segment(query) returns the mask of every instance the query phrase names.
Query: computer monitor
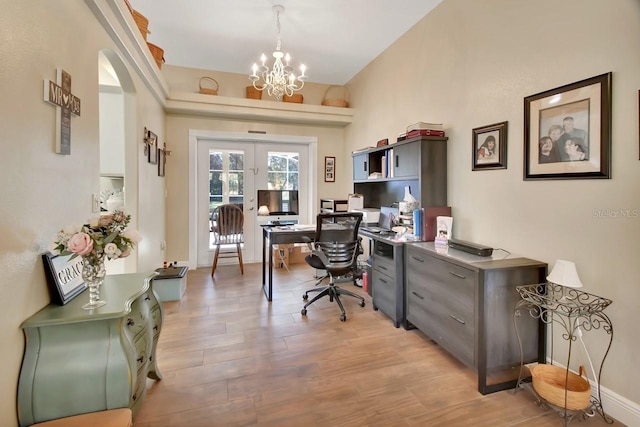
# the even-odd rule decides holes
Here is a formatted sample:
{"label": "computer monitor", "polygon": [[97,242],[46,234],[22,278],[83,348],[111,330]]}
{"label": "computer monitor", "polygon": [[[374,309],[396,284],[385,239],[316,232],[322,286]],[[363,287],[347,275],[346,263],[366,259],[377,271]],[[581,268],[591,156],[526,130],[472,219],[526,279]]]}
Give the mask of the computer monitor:
{"label": "computer monitor", "polygon": [[258,216],[294,216],[299,215],[299,205],[298,190],[258,190],[257,204],[258,206]]}

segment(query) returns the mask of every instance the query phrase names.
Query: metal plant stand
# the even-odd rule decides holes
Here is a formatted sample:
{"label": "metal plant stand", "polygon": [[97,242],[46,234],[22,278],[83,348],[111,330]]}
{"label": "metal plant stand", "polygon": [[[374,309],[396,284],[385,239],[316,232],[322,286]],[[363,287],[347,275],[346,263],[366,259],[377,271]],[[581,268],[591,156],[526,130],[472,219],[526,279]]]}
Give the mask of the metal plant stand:
{"label": "metal plant stand", "polygon": [[609,424],[613,424],[613,419],[605,414],[602,404],[600,387],[603,365],[611,347],[613,336],[613,329],[611,321],[604,311],[613,301],[580,290],[551,283],[543,283],[531,285],[517,286],[516,289],[522,298],[516,305],[514,316],[515,328],[522,355],[521,338],[518,331],[518,323],[517,318],[521,316],[521,310],[527,310],[532,317],[539,319],[549,326],[551,335],[551,347],[550,356],[552,363],[554,359],[553,338],[555,325],[559,325],[562,338],[568,342],[568,350],[566,363],[567,375],[571,360],[573,343],[584,332],[601,329],[609,335],[609,342],[596,373],[597,379],[596,393],[591,395],[588,407],[583,410],[575,411],[567,409],[567,392],[565,388],[565,403],[563,407],[557,406],[547,401],[538,394],[533,387],[523,376],[524,363],[521,363],[520,373],[515,392],[519,389],[527,389],[533,393],[541,407],[553,410],[561,417],[565,427],[574,417],[592,417],[597,413]]}

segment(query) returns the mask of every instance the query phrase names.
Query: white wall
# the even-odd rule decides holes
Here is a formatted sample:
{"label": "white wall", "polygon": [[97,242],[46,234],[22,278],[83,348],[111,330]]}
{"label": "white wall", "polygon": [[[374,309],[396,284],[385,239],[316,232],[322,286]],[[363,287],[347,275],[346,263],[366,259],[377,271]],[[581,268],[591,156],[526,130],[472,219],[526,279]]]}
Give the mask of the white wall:
{"label": "white wall", "polygon": [[[18,2],[3,1],[0,17],[0,58],[0,91],[2,95],[0,121],[0,142],[4,154],[0,158],[0,176],[4,183],[0,208],[0,302],[0,340],[3,344],[0,361],[0,426],[17,426],[16,391],[24,347],[24,336],[20,327],[23,321],[49,303],[50,299],[45,280],[40,254],[48,248],[57,231],[64,226],[81,223],[96,215],[91,210],[91,195],[100,191],[100,178],[98,52],[104,48],[118,50],[84,2],[76,0],[62,0],[47,2],[29,0]],[[163,258],[158,241],[164,239],[164,180],[158,177],[156,170],[141,160],[142,146],[141,142],[143,126],[153,126],[164,138],[164,114],[161,107],[144,86],[133,69],[128,69],[134,93],[133,105],[126,146],[131,169],[140,174],[139,184],[143,190],[134,220],[144,239],[136,253],[139,271],[147,271],[161,264]],[[43,100],[43,80],[55,79],[58,66],[72,75],[72,93],[81,99],[81,116],[71,118],[71,156],[55,154],[55,108]],[[138,193],[136,178],[134,192]]]}
{"label": "white wall", "polygon": [[[640,372],[636,367],[640,361],[640,346],[635,319],[640,311],[640,262],[640,217],[598,216],[597,212],[640,211],[640,171],[638,131],[638,91],[640,84],[640,3],[635,0],[540,0],[536,1],[516,0],[446,0],[430,14],[369,65],[350,82],[352,105],[357,112],[352,125],[346,129],[347,152],[365,146],[385,137],[392,139],[408,125],[417,121],[444,122],[448,138],[448,199],[454,218],[453,237],[501,248],[552,264],[557,258],[576,261],[586,291],[612,299],[613,303],[605,312],[612,320],[615,332],[612,349],[603,370],[602,385],[636,403],[640,403]],[[606,180],[523,181],[523,99],[528,96],[604,73],[613,71],[612,179]],[[506,170],[472,171],[471,129],[508,120],[508,161]],[[588,346],[595,355],[602,355],[609,337],[603,333],[586,336]],[[585,361],[578,348],[573,355]]]}

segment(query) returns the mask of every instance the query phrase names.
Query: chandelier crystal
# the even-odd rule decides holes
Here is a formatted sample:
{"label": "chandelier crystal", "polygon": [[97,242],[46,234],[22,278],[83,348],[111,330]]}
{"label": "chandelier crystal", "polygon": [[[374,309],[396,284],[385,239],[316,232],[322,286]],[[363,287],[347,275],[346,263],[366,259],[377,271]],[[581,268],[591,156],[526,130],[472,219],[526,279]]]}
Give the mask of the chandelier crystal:
{"label": "chandelier crystal", "polygon": [[284,7],[280,5],[274,5],[273,9],[276,15],[277,42],[276,49],[272,55],[275,59],[271,70],[265,65],[267,58],[263,52],[260,59],[262,66],[254,63],[252,69],[252,74],[248,77],[252,82],[255,89],[262,91],[266,89],[269,96],[275,97],[277,101],[281,101],[283,96],[292,96],[294,91],[298,91],[304,87],[304,81],[308,79],[305,74],[306,68],[304,64],[300,65],[300,76],[294,74],[294,68],[290,65],[291,59],[289,53],[284,54],[281,50],[280,25],[280,14],[284,12]]}

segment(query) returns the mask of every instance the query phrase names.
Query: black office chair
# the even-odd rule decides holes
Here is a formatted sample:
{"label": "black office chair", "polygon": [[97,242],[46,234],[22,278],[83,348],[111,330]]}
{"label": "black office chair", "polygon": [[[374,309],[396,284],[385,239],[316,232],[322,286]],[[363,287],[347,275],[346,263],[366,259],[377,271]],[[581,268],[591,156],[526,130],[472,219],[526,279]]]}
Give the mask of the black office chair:
{"label": "black office chair", "polygon": [[[361,307],[365,306],[364,298],[354,293],[336,286],[334,277],[352,273],[354,265],[357,265],[357,257],[360,251],[358,229],[362,219],[362,212],[349,212],[347,213],[322,213],[317,216],[317,225],[315,239],[312,243],[313,252],[305,257],[306,262],[314,268],[326,270],[327,274],[316,283],[316,287],[308,290],[304,293],[303,298],[307,302],[309,292],[319,292],[316,296],[305,304],[301,311],[301,315],[306,315],[308,306],[324,296],[329,296],[330,301],[336,301],[341,310],[340,321],[346,321],[346,314],[340,296],[345,295],[357,298]],[[330,284],[324,286],[318,286],[328,275]]]}

